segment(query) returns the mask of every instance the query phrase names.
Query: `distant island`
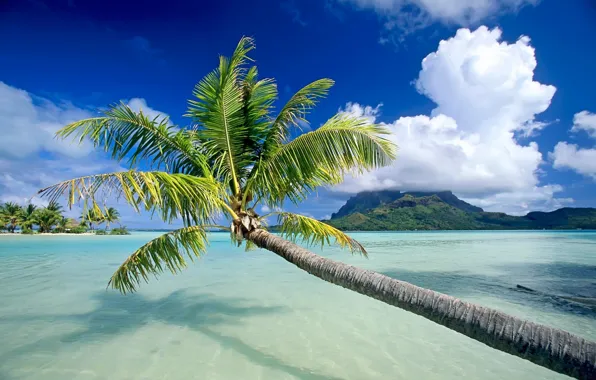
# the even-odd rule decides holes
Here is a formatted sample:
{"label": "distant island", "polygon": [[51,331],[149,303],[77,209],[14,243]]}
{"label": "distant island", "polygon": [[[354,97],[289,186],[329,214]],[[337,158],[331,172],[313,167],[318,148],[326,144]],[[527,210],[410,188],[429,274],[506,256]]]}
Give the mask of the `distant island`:
{"label": "distant island", "polygon": [[524,216],[515,216],[494,212],[487,212],[456,197],[451,191],[431,192],[405,192],[387,191],[362,192],[350,198],[329,220],[323,220],[328,224],[345,231],[385,231],[408,230],[499,230],[522,229],[596,229],[596,208],[563,208],[550,212],[531,212]]}
{"label": "distant island", "polygon": [[[121,225],[119,227],[110,229],[110,225],[119,221],[120,217],[119,211],[112,207],[99,208],[84,210],[80,218],[80,222],[73,218],[68,218],[63,215],[63,206],[52,200],[46,207],[39,207],[31,203],[24,206],[11,202],[0,204],[0,235],[4,235],[5,231],[12,236],[17,232],[21,235],[48,235],[52,234],[69,235],[130,235],[126,227]],[[94,229],[94,227],[105,223],[105,229]]]}

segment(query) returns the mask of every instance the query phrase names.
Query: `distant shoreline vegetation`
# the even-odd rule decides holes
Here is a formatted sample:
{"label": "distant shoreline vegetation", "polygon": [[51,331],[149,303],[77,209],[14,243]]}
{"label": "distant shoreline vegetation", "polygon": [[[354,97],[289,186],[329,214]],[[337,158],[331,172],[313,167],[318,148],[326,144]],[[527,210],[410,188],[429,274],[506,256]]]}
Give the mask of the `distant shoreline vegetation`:
{"label": "distant shoreline vegetation", "polygon": [[530,212],[523,216],[516,216],[495,212],[488,212],[459,199],[451,191],[433,192],[376,191],[359,193],[351,198],[328,220],[323,221],[328,224],[343,231],[406,231],[459,230],[463,231],[476,230],[596,230],[596,208],[563,208],[550,212]]}
{"label": "distant shoreline vegetation", "polygon": [[[89,210],[85,211],[81,216],[79,221],[73,218],[68,218],[63,215],[63,207],[56,202],[51,202],[45,207],[41,207],[31,204],[24,206],[19,205],[13,202],[7,202],[0,205],[0,233],[14,234],[18,232],[23,235],[46,234],[68,234],[79,235],[84,234],[107,235],[129,235],[129,232],[125,226],[120,225],[116,228],[110,228],[111,224],[119,221],[120,215],[118,211],[112,207],[107,207],[103,209]],[[105,229],[96,229],[93,227],[105,224]]]}

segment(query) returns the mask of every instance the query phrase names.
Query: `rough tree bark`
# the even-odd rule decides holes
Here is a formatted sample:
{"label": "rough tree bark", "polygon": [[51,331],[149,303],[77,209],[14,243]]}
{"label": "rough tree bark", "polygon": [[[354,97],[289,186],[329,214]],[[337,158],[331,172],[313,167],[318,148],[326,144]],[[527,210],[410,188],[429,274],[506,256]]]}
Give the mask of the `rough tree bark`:
{"label": "rough tree bark", "polygon": [[501,351],[517,356],[557,372],[581,379],[596,379],[596,343],[564,331],[517,318],[496,310],[466,302],[453,297],[391,278],[381,274],[324,258],[278,236],[261,229],[257,229],[246,233],[245,238],[253,242],[258,246],[275,253],[309,273],[326,281],[414,313]]}

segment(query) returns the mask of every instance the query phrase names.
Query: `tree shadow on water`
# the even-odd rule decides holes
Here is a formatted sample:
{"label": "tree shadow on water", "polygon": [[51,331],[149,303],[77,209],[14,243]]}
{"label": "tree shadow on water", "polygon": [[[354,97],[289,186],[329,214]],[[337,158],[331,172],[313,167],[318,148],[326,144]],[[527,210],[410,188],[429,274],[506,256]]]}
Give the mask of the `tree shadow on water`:
{"label": "tree shadow on water", "polygon": [[14,317],[0,317],[0,323],[10,322],[21,323],[48,321],[55,323],[75,323],[81,327],[78,331],[49,337],[17,347],[0,355],[0,364],[8,362],[16,357],[27,356],[37,353],[50,355],[66,346],[90,343],[128,332],[132,332],[148,324],[157,322],[192,329],[215,341],[225,349],[230,349],[257,365],[292,375],[301,379],[324,380],[337,378],[315,373],[307,368],[297,367],[280,359],[269,353],[261,351],[239,338],[222,334],[215,329],[218,325],[235,325],[242,324],[245,317],[285,312],[287,308],[276,306],[247,305],[247,299],[223,297],[206,294],[197,294],[184,290],[179,290],[159,299],[149,299],[137,293],[124,296],[112,291],[101,292],[94,295],[93,300],[97,302],[96,308],[88,312],[76,314],[62,314],[31,316],[27,315]]}
{"label": "tree shadow on water", "polygon": [[[596,318],[596,305],[591,303],[594,292],[589,289],[591,285],[584,282],[593,280],[594,267],[565,263],[538,264],[528,263],[501,266],[503,275],[485,275],[462,271],[428,271],[386,270],[382,273],[393,278],[449,295],[462,298],[487,296],[501,299],[516,304],[526,305],[549,312],[554,310],[559,312]],[[518,284],[533,290],[529,292],[517,287]],[[582,297],[587,297],[585,302],[579,302]]]}
{"label": "tree shadow on water", "polygon": [[568,262],[554,261],[556,262],[536,263],[511,263],[499,265],[496,267],[507,275],[504,278],[514,280],[520,284],[537,290],[546,293],[570,296],[578,296],[583,297],[596,298],[596,266]]}

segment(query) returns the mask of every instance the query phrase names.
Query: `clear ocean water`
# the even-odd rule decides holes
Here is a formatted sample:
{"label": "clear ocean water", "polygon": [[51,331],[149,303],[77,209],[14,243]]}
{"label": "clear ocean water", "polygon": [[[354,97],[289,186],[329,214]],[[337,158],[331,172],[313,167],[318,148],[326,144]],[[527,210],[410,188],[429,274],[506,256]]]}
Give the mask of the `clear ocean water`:
{"label": "clear ocean water", "polygon": [[[463,379],[551,379],[566,378],[525,361],[494,350],[409,313],[318,280],[267,251],[246,252],[231,245],[226,234],[212,234],[209,254],[178,276],[166,274],[142,287],[138,293],[124,296],[105,287],[110,275],[130,252],[158,233],[143,232],[121,237],[100,236],[0,237],[0,380],[29,379]],[[596,341],[596,308],[570,302],[561,296],[596,297],[596,233],[592,232],[475,232],[353,233],[370,251],[369,259],[326,247],[322,252],[326,256],[549,325],[556,326]],[[517,284],[540,291],[532,294],[515,289]]]}

